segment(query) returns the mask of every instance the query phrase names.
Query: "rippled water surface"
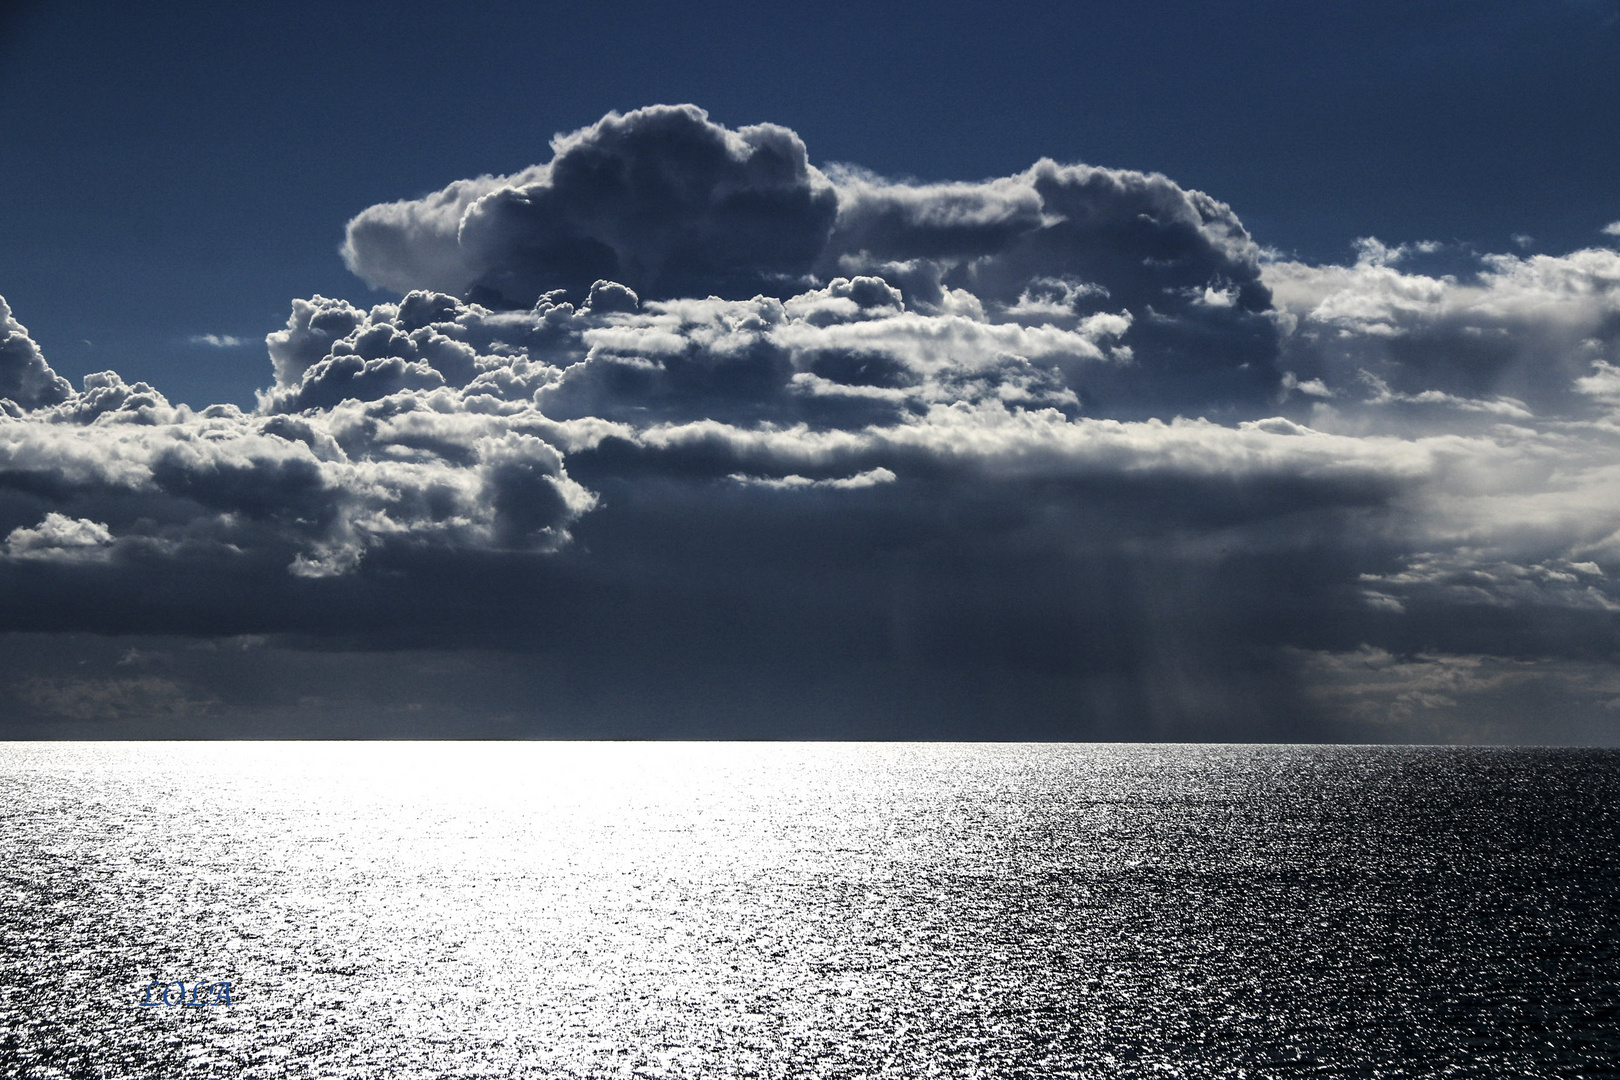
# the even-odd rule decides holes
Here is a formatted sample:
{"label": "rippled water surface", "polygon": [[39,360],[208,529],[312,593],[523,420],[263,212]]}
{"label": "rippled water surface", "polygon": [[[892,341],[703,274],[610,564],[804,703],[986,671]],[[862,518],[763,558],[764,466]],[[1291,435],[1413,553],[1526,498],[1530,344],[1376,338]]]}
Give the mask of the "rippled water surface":
{"label": "rippled water surface", "polygon": [[[0,1076],[732,1077],[869,1076],[919,1077],[1620,1076],[1620,754],[1597,751],[922,744],[101,744],[0,744]],[[231,1006],[140,1007],[152,980],[231,982]]]}

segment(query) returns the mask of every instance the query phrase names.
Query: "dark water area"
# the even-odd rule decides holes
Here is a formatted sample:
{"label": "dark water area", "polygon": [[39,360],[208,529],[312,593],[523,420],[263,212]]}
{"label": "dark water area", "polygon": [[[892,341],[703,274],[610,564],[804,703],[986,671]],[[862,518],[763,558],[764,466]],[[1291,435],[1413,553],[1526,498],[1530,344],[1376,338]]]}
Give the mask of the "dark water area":
{"label": "dark water area", "polygon": [[[0,1069],[5,1077],[1620,1077],[1620,752],[1595,750],[975,744],[12,744],[0,744]],[[141,1006],[152,982],[229,983],[230,1005]]]}

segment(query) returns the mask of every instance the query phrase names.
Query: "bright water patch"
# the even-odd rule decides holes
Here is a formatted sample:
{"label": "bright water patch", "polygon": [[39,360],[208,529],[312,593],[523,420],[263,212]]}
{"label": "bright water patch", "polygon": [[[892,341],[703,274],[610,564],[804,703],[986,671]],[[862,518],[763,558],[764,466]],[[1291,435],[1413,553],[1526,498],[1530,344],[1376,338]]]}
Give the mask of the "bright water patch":
{"label": "bright water patch", "polygon": [[[802,1077],[1620,1076],[1620,754],[1599,751],[923,744],[0,744],[0,1073],[25,1077]],[[152,981],[231,985],[229,1007],[141,1007]]]}

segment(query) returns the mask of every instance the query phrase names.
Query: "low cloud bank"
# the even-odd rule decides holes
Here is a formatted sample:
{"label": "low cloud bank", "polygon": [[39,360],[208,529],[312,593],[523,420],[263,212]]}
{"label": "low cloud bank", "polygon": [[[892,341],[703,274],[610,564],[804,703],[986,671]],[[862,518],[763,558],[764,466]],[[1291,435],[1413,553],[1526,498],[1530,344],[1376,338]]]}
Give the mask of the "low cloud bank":
{"label": "low cloud bank", "polygon": [[[640,110],[553,140],[553,160],[508,177],[460,181],[426,198],[372,207],[350,222],[344,256],[361,278],[404,295],[366,308],[326,296],[294,301],[287,327],[267,339],[272,380],[253,409],[172,406],[157,389],[104,372],[69,387],[0,300],[0,573],[15,597],[4,628],[17,632],[303,635],[361,649],[459,647],[527,652],[640,686],[648,703],[672,686],[842,686],[869,676],[874,702],[931,673],[979,689],[939,703],[941,731],[975,734],[1302,738],[1499,731],[1473,687],[1540,685],[1545,700],[1577,703],[1601,740],[1620,608],[1620,253],[1602,245],[1564,255],[1501,255],[1363,240],[1349,265],[1309,266],[1260,249],[1228,206],[1157,175],[1041,162],[1015,177],[961,184],[896,183],[849,167],[816,168],[795,133],[769,124],[729,131],[688,105]],[[1021,726],[994,702],[1038,701],[1044,716]],[[36,679],[36,701],[100,701]],[[176,688],[193,713],[217,694]],[[1532,715],[1510,737],[1536,737]]]}

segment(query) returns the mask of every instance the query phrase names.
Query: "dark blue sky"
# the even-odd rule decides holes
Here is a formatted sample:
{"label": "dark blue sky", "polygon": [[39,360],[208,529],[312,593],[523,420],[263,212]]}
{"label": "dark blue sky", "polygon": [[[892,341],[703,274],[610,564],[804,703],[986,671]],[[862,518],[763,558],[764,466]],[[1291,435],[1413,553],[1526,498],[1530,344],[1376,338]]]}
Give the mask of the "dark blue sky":
{"label": "dark blue sky", "polygon": [[[1516,233],[1557,254],[1587,244],[1620,213],[1620,6],[1610,0],[1302,4],[1264,0],[1240,4],[1171,3],[783,5],[333,3],[328,5],[41,3],[11,8],[0,28],[0,290],[58,370],[73,380],[106,367],[162,386],[175,400],[246,402],[268,379],[261,338],[284,323],[290,298],[320,292],[366,302],[378,297],[346,271],[336,252],[345,220],[375,202],[418,195],[460,177],[509,172],[549,158],[549,137],[593,122],[609,110],[691,100],[729,127],[770,120],[798,131],[817,165],[844,160],[896,177],[975,179],[1018,171],[1040,157],[1162,172],[1229,203],[1259,242],[1316,261],[1346,261],[1353,238],[1460,240],[1485,251],[1512,251]],[[249,344],[224,350],[189,343],[198,334],[235,335]]]}

